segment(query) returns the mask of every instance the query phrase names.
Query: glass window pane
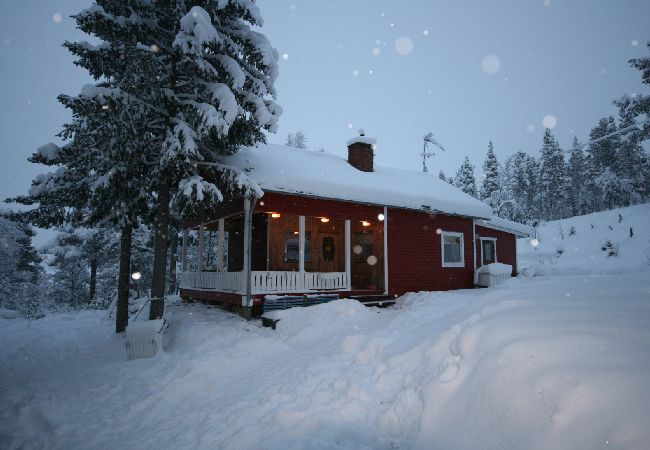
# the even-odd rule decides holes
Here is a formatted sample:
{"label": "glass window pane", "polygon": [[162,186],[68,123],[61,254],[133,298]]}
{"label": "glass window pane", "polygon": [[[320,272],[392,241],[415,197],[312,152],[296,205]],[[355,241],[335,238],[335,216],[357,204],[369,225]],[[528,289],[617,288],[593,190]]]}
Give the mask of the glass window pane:
{"label": "glass window pane", "polygon": [[462,263],[461,254],[461,238],[458,236],[454,236],[444,235],[444,263]]}

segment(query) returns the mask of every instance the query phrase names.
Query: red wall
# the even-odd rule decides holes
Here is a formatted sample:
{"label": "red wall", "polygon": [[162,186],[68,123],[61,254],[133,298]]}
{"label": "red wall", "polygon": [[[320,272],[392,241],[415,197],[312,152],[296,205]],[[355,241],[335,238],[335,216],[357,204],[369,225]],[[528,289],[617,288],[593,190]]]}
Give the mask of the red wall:
{"label": "red wall", "polygon": [[476,225],[476,247],[477,245],[476,260],[477,268],[481,266],[482,257],[479,237],[491,237],[497,239],[496,244],[497,262],[512,265],[513,267],[513,276],[516,276],[516,237],[512,234],[488,228],[483,227]]}
{"label": "red wall", "polygon": [[365,220],[372,222],[376,222],[378,214],[383,213],[383,207],[366,205],[357,203],[323,199],[270,192],[266,192],[262,198],[258,200],[255,209],[258,212],[279,212],[287,214],[303,215],[308,216],[323,216],[336,219]]}
{"label": "red wall", "polygon": [[[389,293],[399,295],[412,291],[447,290],[473,287],[473,223],[472,219],[391,208],[388,213],[388,253]],[[435,232],[438,228],[443,231],[463,232],[464,238],[465,268],[442,268],[441,235]]]}

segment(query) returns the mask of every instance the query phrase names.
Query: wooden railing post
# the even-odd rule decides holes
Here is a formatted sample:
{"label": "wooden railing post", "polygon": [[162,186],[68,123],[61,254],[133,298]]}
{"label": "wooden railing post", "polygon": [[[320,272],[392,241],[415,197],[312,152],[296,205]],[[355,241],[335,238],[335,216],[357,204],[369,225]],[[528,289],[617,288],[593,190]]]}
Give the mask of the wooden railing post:
{"label": "wooden railing post", "polygon": [[346,219],[345,224],[345,274],[347,286],[348,291],[352,289],[351,284],[351,221]]}

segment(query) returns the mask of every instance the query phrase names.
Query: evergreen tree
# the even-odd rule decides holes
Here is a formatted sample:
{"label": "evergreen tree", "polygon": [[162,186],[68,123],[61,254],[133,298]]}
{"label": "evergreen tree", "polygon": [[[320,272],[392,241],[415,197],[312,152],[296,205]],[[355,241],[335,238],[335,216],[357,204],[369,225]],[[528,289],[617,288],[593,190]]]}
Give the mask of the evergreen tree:
{"label": "evergreen tree", "polygon": [[447,181],[447,178],[445,173],[444,170],[440,170],[438,176],[439,179],[443,181]]}
{"label": "evergreen tree", "polygon": [[591,130],[590,135],[591,144],[587,148],[589,166],[588,170],[590,178],[588,184],[593,200],[594,212],[622,205],[622,199],[623,185],[617,173],[617,156],[621,144],[620,135],[608,136],[617,131],[617,124],[612,116],[598,120],[598,124]]}
{"label": "evergreen tree", "polygon": [[453,184],[464,192],[476,198],[478,198],[476,183],[474,173],[474,166],[470,162],[469,158],[466,156],[461,166],[458,170],[454,179]]}
{"label": "evergreen tree", "polygon": [[0,308],[16,309],[28,317],[39,317],[41,308],[38,285],[41,272],[38,255],[32,246],[31,239],[35,234],[29,225],[11,218],[9,213],[2,213],[0,217]]}
{"label": "evergreen tree", "polygon": [[557,142],[551,133],[550,129],[546,129],[542,146],[539,173],[539,201],[541,217],[545,220],[554,220],[564,217],[564,211],[566,188],[565,165],[564,156]]}
{"label": "evergreen tree", "polygon": [[578,137],[574,137],[570,156],[567,165],[567,174],[569,178],[568,197],[572,215],[578,215],[586,213],[586,163],[584,153],[581,145],[577,138]]}
{"label": "evergreen tree", "polygon": [[[621,199],[624,206],[637,203],[644,199],[645,185],[645,180],[643,168],[645,157],[645,152],[639,141],[638,141],[640,134],[636,132],[621,132],[619,147],[617,150],[615,170],[617,175],[621,180],[623,190]],[[623,110],[622,112],[619,125],[619,130],[624,130],[635,123],[631,117],[625,115]]]}
{"label": "evergreen tree", "polygon": [[[263,35],[250,27],[263,25],[258,8],[252,0],[130,2],[126,4],[120,0],[102,0],[76,16],[77,24],[82,31],[95,35],[105,43],[92,49],[86,44],[66,43],[67,47],[79,58],[78,64],[97,76],[110,77],[115,86],[127,92],[139,101],[155,127],[152,135],[159,142],[154,167],[148,176],[156,181],[156,207],[151,318],[162,316],[167,264],[167,254],[171,203],[182,216],[198,216],[201,209],[209,207],[223,199],[222,189],[243,187],[247,196],[260,195],[260,189],[241,172],[232,173],[232,168],[219,164],[221,158],[236,151],[240,147],[264,141],[263,130],[275,131],[281,108],[274,102],[278,55]],[[210,165],[197,170],[197,163]]]}
{"label": "evergreen tree", "polygon": [[[638,129],[633,131],[633,141],[640,142],[650,139],[650,95],[641,95],[625,96],[621,99],[615,102],[621,112],[621,116],[629,120],[636,120],[639,125]],[[629,62],[632,67],[642,72],[642,83],[646,85],[650,85],[650,57],[645,57],[630,60]],[[650,49],[650,40],[647,44],[648,49]]]}
{"label": "evergreen tree", "polygon": [[480,192],[480,199],[490,205],[496,213],[503,199],[499,198],[501,189],[500,170],[499,164],[495,155],[492,141],[490,141],[488,147],[487,155],[483,165],[483,175]]}

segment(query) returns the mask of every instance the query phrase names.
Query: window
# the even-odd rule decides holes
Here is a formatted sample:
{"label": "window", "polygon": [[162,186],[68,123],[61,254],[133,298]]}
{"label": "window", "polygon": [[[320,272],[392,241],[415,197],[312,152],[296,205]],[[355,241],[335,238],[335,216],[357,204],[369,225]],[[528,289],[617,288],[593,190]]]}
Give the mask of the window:
{"label": "window", "polygon": [[[299,235],[292,232],[285,232],[285,253],[284,262],[299,262]],[[310,262],[311,256],[310,236],[310,232],[306,232],[305,235],[304,252],[305,258],[305,262]]]}
{"label": "window", "polygon": [[441,232],[442,248],[442,267],[464,267],[464,249],[463,234],[454,232]]}
{"label": "window", "polygon": [[496,239],[490,238],[481,238],[482,261],[482,265],[485,265],[493,263],[497,261],[496,254]]}

